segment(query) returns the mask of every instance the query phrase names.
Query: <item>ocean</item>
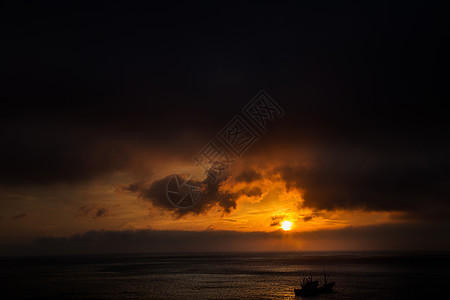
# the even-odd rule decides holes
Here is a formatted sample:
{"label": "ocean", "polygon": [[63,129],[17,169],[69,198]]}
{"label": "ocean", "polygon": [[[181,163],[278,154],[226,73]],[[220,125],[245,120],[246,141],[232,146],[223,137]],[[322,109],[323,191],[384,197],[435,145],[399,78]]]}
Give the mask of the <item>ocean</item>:
{"label": "ocean", "polygon": [[[0,299],[256,299],[448,299],[442,292],[446,291],[449,279],[450,253],[354,253],[302,252],[300,253],[229,253],[94,255],[23,257],[0,257]],[[335,291],[331,294],[327,294],[311,297],[294,297],[293,288],[299,288],[302,278],[309,276],[322,280],[322,275],[326,270],[329,281],[336,281]]]}

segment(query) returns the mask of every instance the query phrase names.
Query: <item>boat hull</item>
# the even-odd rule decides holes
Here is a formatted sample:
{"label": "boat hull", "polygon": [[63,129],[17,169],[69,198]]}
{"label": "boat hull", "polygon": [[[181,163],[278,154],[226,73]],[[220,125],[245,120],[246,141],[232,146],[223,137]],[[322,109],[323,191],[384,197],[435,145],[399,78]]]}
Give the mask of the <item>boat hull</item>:
{"label": "boat hull", "polygon": [[335,284],[334,282],[331,282],[324,285],[314,289],[294,289],[295,296],[309,296],[316,295],[324,293],[329,293],[333,292],[333,288]]}

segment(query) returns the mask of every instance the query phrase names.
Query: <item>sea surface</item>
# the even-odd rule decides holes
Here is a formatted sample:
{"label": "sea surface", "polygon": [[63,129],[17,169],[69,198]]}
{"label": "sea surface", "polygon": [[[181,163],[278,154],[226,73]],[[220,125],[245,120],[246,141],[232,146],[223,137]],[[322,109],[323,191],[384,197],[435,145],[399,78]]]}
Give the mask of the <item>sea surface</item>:
{"label": "sea surface", "polygon": [[[450,254],[446,253],[309,253],[230,253],[176,254],[147,254],[25,257],[0,257],[0,299],[330,299],[448,299]],[[324,270],[328,273],[330,281],[336,281],[335,293],[309,297],[294,297],[293,289],[298,288],[302,278],[309,276],[322,280]]]}

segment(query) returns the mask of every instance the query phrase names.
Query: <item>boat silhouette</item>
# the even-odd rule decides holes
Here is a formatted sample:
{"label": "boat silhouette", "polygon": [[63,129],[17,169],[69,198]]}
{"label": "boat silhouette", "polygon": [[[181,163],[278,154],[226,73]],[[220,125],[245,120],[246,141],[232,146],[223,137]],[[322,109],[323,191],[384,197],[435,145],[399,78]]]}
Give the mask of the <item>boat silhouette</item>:
{"label": "boat silhouette", "polygon": [[324,284],[320,286],[319,285],[319,281],[317,280],[313,280],[312,276],[303,280],[301,284],[301,289],[294,289],[295,296],[301,296],[316,295],[324,293],[332,293],[335,285],[335,282],[327,282],[327,276],[325,272],[324,273]]}

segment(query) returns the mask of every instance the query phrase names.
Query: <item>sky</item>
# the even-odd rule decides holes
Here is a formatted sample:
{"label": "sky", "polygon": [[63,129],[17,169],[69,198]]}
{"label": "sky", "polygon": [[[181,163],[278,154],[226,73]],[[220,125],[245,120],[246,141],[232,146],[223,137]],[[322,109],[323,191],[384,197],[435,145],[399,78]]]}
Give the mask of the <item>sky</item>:
{"label": "sky", "polygon": [[[3,49],[0,121],[0,254],[29,254],[149,252],[395,250],[449,250],[450,176],[449,118],[445,108],[448,65],[448,19],[441,4],[424,1],[397,2],[371,1],[357,4],[327,3],[278,3],[266,1],[239,3],[130,4],[112,2],[85,5],[52,1],[45,3],[3,3],[1,28]],[[201,192],[194,206],[180,201],[181,208],[174,205],[167,191],[174,189],[174,176]],[[196,161],[212,143],[222,150],[220,176]],[[247,132],[237,140],[243,148],[235,152],[223,142],[232,136],[233,129]],[[293,223],[289,231],[282,230],[284,220]]]}

